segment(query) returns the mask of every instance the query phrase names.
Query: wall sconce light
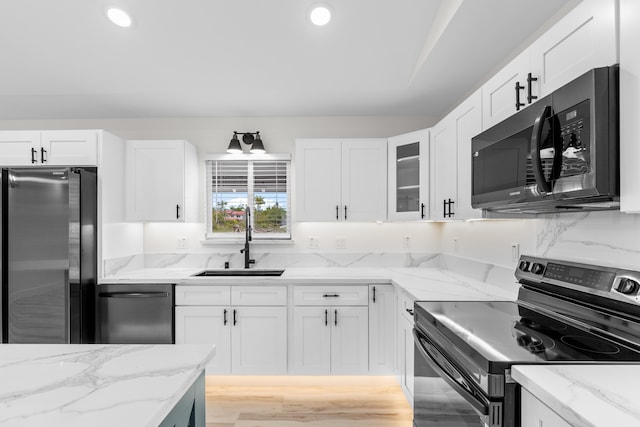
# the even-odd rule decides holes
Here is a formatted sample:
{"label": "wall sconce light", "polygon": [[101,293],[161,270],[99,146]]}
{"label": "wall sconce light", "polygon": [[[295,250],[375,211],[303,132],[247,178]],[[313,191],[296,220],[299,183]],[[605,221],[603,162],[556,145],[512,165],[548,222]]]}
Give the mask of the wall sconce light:
{"label": "wall sconce light", "polygon": [[242,135],[242,142],[247,145],[251,146],[250,152],[256,154],[262,154],[266,152],[262,141],[260,136],[259,131],[255,132],[240,132],[234,131],[234,134],[228,146],[227,151],[228,153],[237,154],[242,153],[243,151],[238,138],[238,135]]}

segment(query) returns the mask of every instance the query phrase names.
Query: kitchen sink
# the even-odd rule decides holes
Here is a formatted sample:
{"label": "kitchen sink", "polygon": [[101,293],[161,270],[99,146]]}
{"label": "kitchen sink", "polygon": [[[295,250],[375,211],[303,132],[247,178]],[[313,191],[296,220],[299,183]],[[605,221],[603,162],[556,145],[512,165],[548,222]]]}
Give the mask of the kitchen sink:
{"label": "kitchen sink", "polygon": [[231,276],[240,277],[244,277],[281,276],[285,270],[269,269],[239,269],[235,270],[229,269],[216,269],[212,270],[205,270],[192,276],[199,277],[227,277]]}

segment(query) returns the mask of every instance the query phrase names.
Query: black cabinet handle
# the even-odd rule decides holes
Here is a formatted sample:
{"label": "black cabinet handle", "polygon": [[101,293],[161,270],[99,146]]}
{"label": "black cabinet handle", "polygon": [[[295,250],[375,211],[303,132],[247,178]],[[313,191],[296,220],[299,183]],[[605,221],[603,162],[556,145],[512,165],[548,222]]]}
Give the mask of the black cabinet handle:
{"label": "black cabinet handle", "polygon": [[339,205],[336,205],[336,220],[339,220]]}
{"label": "black cabinet handle", "polygon": [[335,298],[339,297],[339,294],[324,294],[323,297],[326,298]]}
{"label": "black cabinet handle", "polygon": [[519,81],[518,83],[517,81],[515,85],[516,97],[516,110],[519,111],[521,106],[522,107],[525,106],[525,103],[521,103],[520,100],[520,91],[526,88],[525,87],[525,86],[520,85]]}
{"label": "black cabinet handle", "polygon": [[376,288],[374,285],[372,289],[373,297],[372,299],[373,303],[376,303]]}
{"label": "black cabinet handle", "polygon": [[538,78],[534,78],[531,73],[528,73],[527,82],[528,93],[527,98],[529,104],[531,104],[533,100],[539,99],[538,98],[538,96],[534,96],[532,93],[532,82],[538,81]]}
{"label": "black cabinet handle", "polygon": [[224,309],[223,312],[223,325],[227,325],[228,321],[227,320],[227,309]]}
{"label": "black cabinet handle", "polygon": [[412,316],[414,315],[414,311],[412,309],[406,308],[405,310]]}
{"label": "black cabinet handle", "polygon": [[36,163],[37,162],[36,155],[37,152],[36,152],[35,148],[32,147],[31,150],[31,160],[32,164]]}
{"label": "black cabinet handle", "polygon": [[233,325],[235,326],[237,323],[237,312],[235,308],[233,311]]}
{"label": "black cabinet handle", "polygon": [[176,206],[176,219],[180,219],[180,206],[178,203]]}
{"label": "black cabinet handle", "polygon": [[47,152],[42,146],[41,148],[41,163],[46,163],[47,161],[46,156],[45,156]]}
{"label": "black cabinet handle", "polygon": [[325,309],[325,326],[328,326],[328,309]]}
{"label": "black cabinet handle", "polygon": [[337,309],[335,309],[334,312],[334,326],[337,326],[337,316],[338,318],[337,313]]}
{"label": "black cabinet handle", "polygon": [[449,198],[448,200],[443,200],[443,217],[447,218],[447,217],[451,218],[454,214],[450,206],[456,203],[453,200]]}
{"label": "black cabinet handle", "polygon": [[347,220],[347,207],[345,204],[344,209],[344,219]]}
{"label": "black cabinet handle", "polygon": [[425,217],[425,205],[423,202],[421,205],[421,219],[424,219]]}

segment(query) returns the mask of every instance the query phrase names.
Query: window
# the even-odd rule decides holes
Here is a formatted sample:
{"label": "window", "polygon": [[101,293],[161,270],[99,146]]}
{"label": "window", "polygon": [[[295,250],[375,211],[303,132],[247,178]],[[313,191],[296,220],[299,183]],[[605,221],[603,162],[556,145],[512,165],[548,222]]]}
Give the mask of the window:
{"label": "window", "polygon": [[211,156],[206,160],[207,200],[207,238],[213,240],[219,239],[244,240],[247,220],[251,226],[253,240],[291,239],[290,220],[290,159],[288,155],[248,155],[240,154]]}

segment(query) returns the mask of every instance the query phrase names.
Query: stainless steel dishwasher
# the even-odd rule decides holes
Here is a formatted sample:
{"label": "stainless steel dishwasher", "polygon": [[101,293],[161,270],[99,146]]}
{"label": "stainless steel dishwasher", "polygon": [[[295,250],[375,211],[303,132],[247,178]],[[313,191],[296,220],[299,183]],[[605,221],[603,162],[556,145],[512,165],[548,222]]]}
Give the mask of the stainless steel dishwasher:
{"label": "stainless steel dishwasher", "polygon": [[107,284],[100,285],[98,294],[99,310],[99,338],[101,343],[114,344],[170,344],[175,342],[174,335],[174,284]]}

